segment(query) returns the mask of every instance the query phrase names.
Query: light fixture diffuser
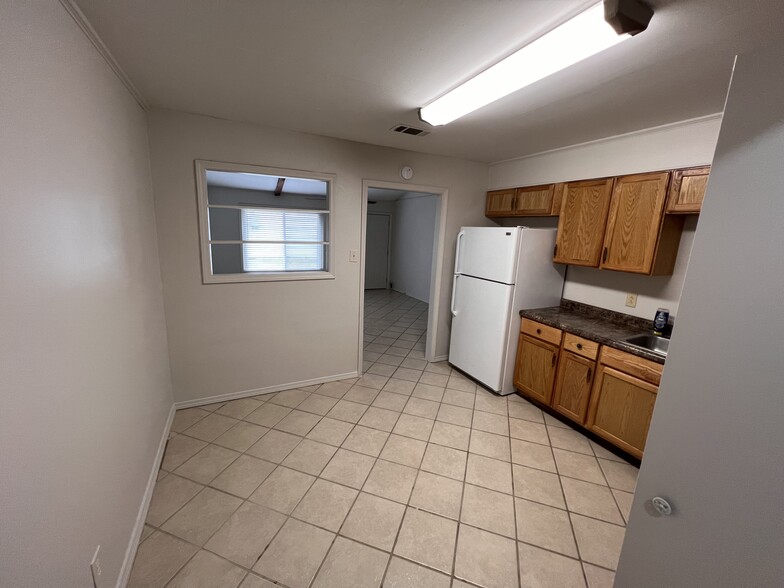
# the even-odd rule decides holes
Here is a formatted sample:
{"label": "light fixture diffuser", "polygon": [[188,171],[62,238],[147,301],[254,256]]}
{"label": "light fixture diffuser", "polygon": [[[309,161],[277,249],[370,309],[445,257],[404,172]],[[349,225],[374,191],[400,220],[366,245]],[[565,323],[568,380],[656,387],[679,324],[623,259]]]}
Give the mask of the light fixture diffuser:
{"label": "light fixture diffuser", "polygon": [[613,46],[628,38],[629,34],[618,34],[605,19],[603,3],[599,3],[556,28],[419,110],[420,118],[433,126],[444,125],[488,104]]}

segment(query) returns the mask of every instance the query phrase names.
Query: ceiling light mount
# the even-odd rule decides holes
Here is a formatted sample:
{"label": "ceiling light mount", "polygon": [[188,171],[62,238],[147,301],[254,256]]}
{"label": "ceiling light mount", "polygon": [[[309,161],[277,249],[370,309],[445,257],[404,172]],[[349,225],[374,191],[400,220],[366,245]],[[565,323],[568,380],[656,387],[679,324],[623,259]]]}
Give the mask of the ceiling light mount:
{"label": "ceiling light mount", "polygon": [[[419,119],[433,126],[444,125],[516,91],[601,52],[644,30],[653,12],[638,0],[608,0],[596,4],[507,57],[419,110]],[[612,16],[614,24],[609,24],[605,17],[606,9]]]}
{"label": "ceiling light mount", "polygon": [[604,0],[605,19],[619,35],[624,34],[635,35],[645,30],[653,16],[653,10],[648,6],[639,0]]}

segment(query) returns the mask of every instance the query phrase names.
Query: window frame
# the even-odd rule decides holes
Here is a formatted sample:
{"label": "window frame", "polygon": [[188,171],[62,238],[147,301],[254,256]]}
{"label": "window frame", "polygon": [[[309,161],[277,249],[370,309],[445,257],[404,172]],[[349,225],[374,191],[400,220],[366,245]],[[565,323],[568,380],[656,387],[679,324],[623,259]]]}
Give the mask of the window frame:
{"label": "window frame", "polygon": [[[335,279],[333,271],[334,263],[333,189],[336,175],[328,173],[223,162],[208,160],[195,160],[196,185],[200,244],[202,284],[292,281]],[[326,210],[310,211],[326,215],[327,235],[324,270],[310,271],[259,272],[249,272],[226,274],[213,274],[211,258],[211,241],[209,235],[209,206],[207,178],[206,174],[208,170],[294,177],[320,180],[327,183],[327,206]],[[304,211],[300,209],[287,209],[282,207],[278,210]]]}

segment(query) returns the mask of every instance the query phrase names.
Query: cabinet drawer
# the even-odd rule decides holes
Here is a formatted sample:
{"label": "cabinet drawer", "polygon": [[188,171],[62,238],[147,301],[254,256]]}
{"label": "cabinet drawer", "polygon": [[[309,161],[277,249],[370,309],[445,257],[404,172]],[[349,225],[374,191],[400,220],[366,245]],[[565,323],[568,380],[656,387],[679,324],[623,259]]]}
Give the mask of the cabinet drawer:
{"label": "cabinet drawer", "polygon": [[548,326],[538,322],[523,318],[521,324],[521,332],[531,336],[556,345],[560,345],[561,343],[562,331],[553,327]]}
{"label": "cabinet drawer", "polygon": [[623,372],[629,374],[658,386],[660,383],[663,366],[654,362],[604,345],[602,348],[599,362]]}
{"label": "cabinet drawer", "polygon": [[564,349],[591,360],[595,360],[598,354],[599,343],[594,342],[569,333],[565,333],[563,343],[563,347]]}

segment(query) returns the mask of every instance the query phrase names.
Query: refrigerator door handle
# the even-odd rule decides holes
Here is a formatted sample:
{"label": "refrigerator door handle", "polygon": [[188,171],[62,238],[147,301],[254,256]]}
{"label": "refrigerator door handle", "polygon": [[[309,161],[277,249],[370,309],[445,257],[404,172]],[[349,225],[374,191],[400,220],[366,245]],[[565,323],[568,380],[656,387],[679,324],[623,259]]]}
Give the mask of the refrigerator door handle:
{"label": "refrigerator door handle", "polygon": [[465,231],[461,230],[457,236],[456,248],[455,269],[454,271],[457,275],[459,272],[460,251],[461,239],[465,236]]}
{"label": "refrigerator door handle", "polygon": [[453,277],[453,285],[451,297],[450,308],[451,313],[455,318],[458,314],[458,312],[455,308],[455,303],[456,285],[459,275],[455,274]]}

